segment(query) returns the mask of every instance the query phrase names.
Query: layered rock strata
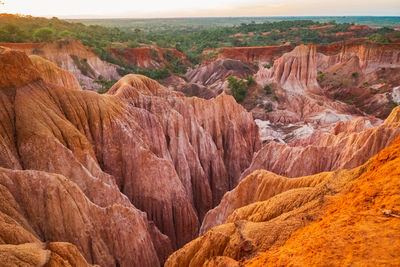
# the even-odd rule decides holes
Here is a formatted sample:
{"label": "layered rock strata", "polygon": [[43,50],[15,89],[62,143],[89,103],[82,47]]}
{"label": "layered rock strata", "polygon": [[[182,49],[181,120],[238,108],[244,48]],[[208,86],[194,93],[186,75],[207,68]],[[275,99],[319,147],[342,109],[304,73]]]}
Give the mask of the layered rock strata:
{"label": "layered rock strata", "polygon": [[[200,221],[208,210],[218,204],[224,193],[236,186],[241,173],[249,166],[254,152],[260,148],[258,129],[251,116],[229,96],[223,95],[211,100],[184,97],[143,76],[129,75],[120,80],[105,96],[92,92],[79,90],[71,76],[45,60],[34,57],[30,59],[23,53],[0,47],[0,69],[7,70],[0,73],[0,98],[3,103],[0,107],[1,128],[0,135],[0,162],[3,191],[8,200],[3,207],[15,206],[18,211],[7,215],[19,225],[12,237],[27,236],[16,241],[3,241],[15,245],[30,243],[67,241],[77,248],[88,263],[109,266],[158,266],[172,250],[180,247],[197,236]],[[50,214],[47,218],[41,214]],[[1,228],[1,233],[8,228]]]}
{"label": "layered rock strata", "polygon": [[101,60],[89,47],[84,46],[81,42],[74,40],[59,40],[54,42],[36,43],[29,44],[23,43],[0,43],[1,46],[24,52],[29,55],[36,55],[46,59],[54,63],[59,67],[72,73],[77,79],[84,89],[97,91],[101,86],[93,81],[96,79],[118,80],[120,77],[117,71],[117,66]]}
{"label": "layered rock strata", "polygon": [[386,265],[397,264],[400,259],[397,253],[400,247],[399,241],[399,193],[397,189],[399,185],[398,173],[399,167],[400,139],[396,139],[391,146],[383,150],[363,165],[354,169],[323,173],[299,178],[287,178],[265,171],[257,171],[245,178],[231,194],[235,209],[222,225],[213,228],[169,257],[165,266],[208,266],[215,264],[232,266],[319,265],[333,264]]}

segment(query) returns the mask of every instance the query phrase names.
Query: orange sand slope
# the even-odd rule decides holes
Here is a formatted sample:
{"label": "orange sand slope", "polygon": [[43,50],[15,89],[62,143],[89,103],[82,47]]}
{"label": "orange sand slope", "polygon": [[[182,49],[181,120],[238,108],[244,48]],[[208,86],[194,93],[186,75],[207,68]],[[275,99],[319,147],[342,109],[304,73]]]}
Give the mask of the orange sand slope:
{"label": "orange sand slope", "polygon": [[349,191],[341,193],[331,200],[322,216],[306,227],[295,232],[283,246],[271,250],[249,262],[247,266],[273,265],[312,266],[330,264],[334,265],[375,266],[389,265],[396,266],[400,265],[400,137],[389,148],[385,149],[360,168],[361,173],[357,178]]}
{"label": "orange sand slope", "polygon": [[[392,145],[382,151],[363,165],[354,169],[334,172],[327,172],[305,177],[290,179],[265,171],[256,171],[247,177],[238,185],[247,184],[248,191],[242,190],[246,194],[254,193],[259,200],[235,210],[228,218],[225,224],[213,228],[202,236],[189,243],[168,258],[165,266],[237,266],[241,265],[258,266],[331,266],[354,265],[361,266],[400,265],[400,259],[400,137]],[[248,197],[237,194],[236,201],[239,202]],[[400,108],[396,108],[392,114],[391,118],[400,112]]]}

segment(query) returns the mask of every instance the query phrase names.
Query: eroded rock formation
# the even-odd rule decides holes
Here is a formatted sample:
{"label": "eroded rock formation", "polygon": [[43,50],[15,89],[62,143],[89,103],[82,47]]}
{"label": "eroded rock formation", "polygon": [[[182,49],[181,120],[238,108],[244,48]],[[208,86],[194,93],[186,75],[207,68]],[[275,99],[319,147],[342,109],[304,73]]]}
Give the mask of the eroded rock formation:
{"label": "eroded rock formation", "polygon": [[135,66],[141,68],[162,68],[171,63],[171,60],[175,59],[179,60],[184,64],[188,66],[189,62],[184,54],[175,49],[171,48],[162,48],[154,46],[155,47],[129,47],[113,48],[109,48],[109,49],[113,56],[117,59],[122,59],[126,65]]}
{"label": "eroded rock formation", "polygon": [[[185,98],[160,86],[155,82],[141,76],[127,75],[113,86],[108,93],[122,98],[132,106],[145,109],[155,116],[166,137],[165,143],[160,150],[169,149],[165,153],[169,154],[173,162],[178,175],[191,199],[193,200],[201,219],[207,210],[218,203],[225,192],[236,185],[239,177],[245,166],[250,164],[253,154],[259,147],[257,128],[250,115],[240,105],[236,104],[233,98],[224,94],[211,101],[195,98]],[[151,125],[148,129],[149,133],[154,130],[155,126]],[[153,138],[160,135],[149,134]],[[166,101],[160,97],[167,97]]]}
{"label": "eroded rock formation", "polygon": [[20,266],[35,267],[40,266],[53,267],[60,266],[67,267],[80,266],[85,267],[94,266],[87,263],[83,256],[80,253],[77,248],[69,243],[61,242],[49,242],[47,249],[45,244],[35,243],[28,243],[17,245],[0,245],[0,261],[3,266]]}
{"label": "eroded rock formation", "polygon": [[[359,119],[354,121],[349,121],[345,124],[340,122],[333,128],[331,132],[324,134],[309,145],[303,146],[292,146],[280,143],[272,142],[265,145],[257,154],[248,170],[243,173],[242,178],[258,169],[265,169],[283,175],[290,177],[295,177],[313,174],[319,172],[337,170],[345,168],[352,168],[360,165],[392,142],[400,133],[399,122],[391,123],[386,123],[373,128],[368,119]],[[364,128],[362,131],[357,131],[356,127],[360,125]],[[340,125],[346,125],[343,130]],[[302,141],[298,140],[299,144]]]}
{"label": "eroded rock formation", "polygon": [[257,68],[249,66],[238,60],[230,59],[217,59],[217,60],[207,65],[197,66],[193,69],[189,68],[185,76],[187,80],[191,83],[197,84],[205,86],[216,94],[220,94],[228,90],[228,84],[226,80],[228,76],[233,76],[241,78],[246,78],[247,76],[256,72]]}
{"label": "eroded rock formation", "polygon": [[[174,250],[181,248],[169,258],[165,266],[238,266],[242,264],[270,264],[271,258],[284,265],[290,265],[293,259],[285,256],[298,245],[303,247],[293,255],[297,261],[312,258],[303,248],[314,249],[313,245],[305,244],[304,237],[310,234],[340,262],[349,241],[333,236],[337,244],[327,244],[323,239],[332,232],[330,221],[345,235],[355,235],[358,242],[393,247],[373,253],[362,250],[378,263],[378,252],[383,255],[382,262],[397,262],[393,252],[400,246],[396,243],[398,226],[392,219],[400,215],[396,205],[398,181],[393,181],[397,173],[399,141],[366,163],[369,158],[392,143],[400,133],[400,108],[396,108],[384,122],[374,117],[384,117],[387,111],[378,111],[389,102],[396,99],[397,89],[381,90],[382,84],[372,93],[366,82],[376,83],[388,76],[398,77],[398,47],[369,44],[334,45],[328,49],[312,45],[298,47],[282,56],[269,68],[248,66],[251,60],[275,60],[276,54],[257,55],[249,53],[237,55],[238,59],[227,59],[229,52],[225,51],[218,60],[188,72],[186,77],[194,83],[186,84],[176,77],[174,83],[182,85],[181,91],[191,95],[199,95],[210,100],[185,96],[141,75],[128,75],[122,78],[104,95],[82,90],[77,79],[70,73],[37,55],[41,55],[81,77],[83,68],[90,79],[102,77],[102,72],[112,75],[114,66],[91,60],[90,51],[68,40],[54,43],[14,45],[32,56],[0,46],[0,81],[0,242],[0,260],[27,266],[88,266],[95,263],[104,266],[160,266]],[[252,115],[225,93],[227,76],[231,75],[243,78],[257,71],[256,82],[248,91],[249,102],[263,89],[267,99],[275,101],[268,108],[266,132],[283,143],[270,142],[260,150],[259,132]],[[388,234],[383,237],[375,236],[371,230],[382,226],[381,221],[348,216],[351,211],[376,216],[384,214]],[[351,73],[351,87],[329,87],[332,76],[344,78]],[[360,101],[356,104],[332,98],[333,92],[343,95],[357,93]],[[147,67],[161,67],[138,57],[130,62]],[[310,265],[324,263],[323,257],[311,259]],[[332,214],[338,214],[351,223],[345,224]],[[198,235],[200,224],[202,236],[186,245]],[[355,257],[357,263],[364,264],[363,257]],[[288,137],[280,140],[279,130]],[[369,93],[361,92],[362,88],[368,88]],[[393,78],[389,85],[397,86]]]}
{"label": "eroded rock formation", "polygon": [[45,82],[64,87],[74,90],[82,90],[82,89],[78,81],[74,75],[68,71],[62,69],[58,67],[53,63],[39,56],[35,55],[31,55],[30,58],[32,62],[39,72],[40,72],[41,76]]}
{"label": "eroded rock formation", "polygon": [[59,67],[72,73],[78,80],[84,89],[97,91],[100,85],[94,82],[94,79],[118,80],[120,77],[117,71],[117,66],[101,60],[100,58],[96,56],[90,48],[85,46],[81,42],[74,40],[57,40],[59,41],[40,43],[0,43],[0,46],[4,46],[16,50],[24,52],[29,55],[37,55],[46,59],[54,63]]}
{"label": "eroded rock formation", "polygon": [[294,48],[293,45],[287,44],[289,45],[275,46],[251,47],[227,47],[214,49],[204,50],[203,55],[203,59],[202,64],[204,65],[208,64],[217,59],[230,59],[239,60],[244,63],[253,65],[254,64],[264,64],[273,63],[277,59],[283,55],[284,53],[289,52]]}
{"label": "eroded rock formation", "polygon": [[7,244],[20,244],[44,241],[53,241],[61,240],[73,243],[90,262],[97,263],[106,266],[114,266],[118,264],[122,266],[138,265],[140,262],[144,266],[159,266],[159,260],[146,224],[145,216],[131,205],[124,206],[116,204],[103,208],[92,203],[83,193],[77,185],[64,176],[36,171],[18,171],[1,169],[0,180],[2,190],[1,194],[5,201],[2,204],[2,216],[5,224],[1,230],[2,241]]}
{"label": "eroded rock formation", "polygon": [[165,266],[208,266],[207,264],[228,263],[232,266],[244,265],[248,266],[289,265],[325,265],[334,263],[340,265],[350,262],[361,265],[398,264],[400,259],[397,253],[400,247],[399,240],[399,184],[398,174],[400,161],[400,139],[396,139],[393,144],[379,153],[363,165],[354,169],[322,173],[310,176],[290,179],[265,171],[257,171],[244,179],[235,190],[235,197],[231,198],[236,209],[226,220],[225,224],[213,228],[169,257]]}
{"label": "eroded rock formation", "polygon": [[214,91],[203,85],[201,85],[197,83],[186,83],[184,82],[175,87],[177,91],[179,91],[185,94],[185,96],[195,96],[200,98],[207,99],[215,98],[218,94]]}
{"label": "eroded rock formation", "polygon": [[[250,114],[234,101],[231,96],[221,95],[212,100],[184,97],[143,76],[128,75],[115,84],[105,96],[92,92],[79,90],[76,80],[53,64],[36,57],[29,59],[24,53],[4,48],[0,48],[0,79],[0,123],[0,182],[4,203],[2,211],[7,224],[13,224],[12,228],[0,227],[3,243],[15,245],[31,243],[66,241],[76,247],[88,263],[109,266],[159,266],[173,250],[180,247],[197,236],[200,221],[208,210],[217,205],[225,192],[235,187],[242,172],[249,166],[254,153],[260,146],[257,127]],[[70,248],[38,249],[34,253],[58,255],[56,261],[65,261],[70,256],[62,254]],[[13,233],[7,233],[7,229],[12,229]]]}
{"label": "eroded rock formation", "polygon": [[[300,138],[322,135],[331,130],[336,123],[350,121],[358,118],[367,117],[374,124],[380,119],[386,118],[396,104],[396,98],[395,89],[400,85],[398,81],[400,77],[399,58],[400,48],[398,43],[386,44],[375,43],[364,39],[356,39],[324,46],[311,44],[298,46],[293,49],[290,45],[271,47],[237,48],[222,48],[214,50],[205,51],[203,65],[188,71],[187,77],[188,81],[202,86],[204,92],[213,91],[217,94],[225,91],[229,93],[226,79],[229,75],[244,78],[249,74],[254,74],[257,84],[247,88],[246,99],[241,103],[258,121],[263,141],[279,140],[284,143],[292,142]],[[234,60],[237,66],[241,63],[250,65],[258,62],[258,67],[254,68],[253,72],[247,72],[242,68],[238,68],[226,75],[220,75],[227,72],[217,67],[227,60]],[[202,94],[197,90],[183,90],[183,92],[209,98],[207,93]]]}
{"label": "eroded rock formation", "polygon": [[316,48],[312,45],[300,45],[295,48],[289,53],[287,53],[274,62],[274,66],[270,69],[264,69],[258,73],[258,78],[264,84],[276,82],[283,88],[289,91],[304,94],[308,92],[320,93],[320,89],[317,81]]}
{"label": "eroded rock formation", "polygon": [[355,57],[359,60],[359,65],[363,72],[370,73],[381,68],[396,68],[400,67],[400,43],[389,43],[387,44],[377,43],[360,39],[344,42],[340,42],[325,46],[317,46],[317,55],[318,69],[323,71],[332,66],[340,62],[347,62],[350,58]]}
{"label": "eroded rock formation", "polygon": [[[309,145],[290,146],[285,144],[273,142],[267,144],[260,150],[256,154],[249,168],[242,173],[241,178],[248,181],[247,176],[252,176],[254,171],[259,170],[267,170],[277,174],[289,177],[296,177],[314,174],[327,171],[335,171],[345,169],[354,168],[363,164],[370,158],[380,151],[391,144],[400,134],[400,121],[398,117],[400,113],[400,107],[398,107],[392,113],[386,121],[381,125],[373,128],[366,119],[359,119],[351,122],[343,123],[338,123],[331,132],[323,135]],[[200,233],[204,233],[212,227],[223,223],[235,209],[253,202],[258,195],[254,193],[256,189],[240,183],[240,185],[224,196],[220,204],[215,208],[207,213],[203,222]],[[250,192],[246,195],[243,191]],[[242,200],[244,195],[247,200]],[[242,203],[237,206],[236,203]]]}
{"label": "eroded rock formation", "polygon": [[285,54],[275,62],[273,67],[269,69],[264,68],[259,70],[256,76],[256,80],[263,86],[270,86],[272,98],[272,92],[276,100],[271,102],[271,109],[266,115],[268,120],[276,124],[280,123],[284,125],[296,123],[300,125],[307,123],[311,125],[316,129],[327,127],[331,127],[335,123],[339,121],[345,121],[353,119],[360,115],[359,111],[353,107],[338,101],[333,101],[325,96],[317,81],[317,73],[316,50],[315,46],[311,45],[302,45],[297,47],[289,53]]}

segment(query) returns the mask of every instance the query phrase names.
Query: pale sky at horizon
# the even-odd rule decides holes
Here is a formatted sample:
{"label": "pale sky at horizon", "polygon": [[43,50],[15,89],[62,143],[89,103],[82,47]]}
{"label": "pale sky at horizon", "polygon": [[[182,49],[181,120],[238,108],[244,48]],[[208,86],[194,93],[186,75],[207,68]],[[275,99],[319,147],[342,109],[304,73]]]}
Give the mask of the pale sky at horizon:
{"label": "pale sky at horizon", "polygon": [[132,18],[177,17],[214,17],[237,16],[349,16],[361,15],[390,16],[400,16],[400,0],[329,0],[325,1],[321,0],[203,0],[199,1],[181,0],[171,0],[167,1],[157,0],[130,0],[132,1],[120,0],[103,1],[95,0],[71,0],[67,1],[45,0],[2,0],[5,4],[0,6],[0,13],[15,13],[27,15],[67,18]]}

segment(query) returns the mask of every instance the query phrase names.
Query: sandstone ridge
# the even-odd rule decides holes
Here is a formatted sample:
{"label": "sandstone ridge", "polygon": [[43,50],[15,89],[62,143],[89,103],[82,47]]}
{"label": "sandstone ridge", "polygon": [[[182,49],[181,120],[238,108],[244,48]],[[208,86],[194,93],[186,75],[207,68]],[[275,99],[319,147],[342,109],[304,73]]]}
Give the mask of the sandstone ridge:
{"label": "sandstone ridge", "polygon": [[36,55],[44,58],[52,62],[62,69],[71,72],[78,80],[82,85],[83,89],[92,90],[97,91],[101,86],[93,81],[97,79],[116,80],[120,78],[120,77],[117,71],[117,66],[101,60],[89,47],[84,46],[81,42],[74,40],[56,40],[58,41],[39,43],[0,43],[1,46],[24,52],[28,55]]}
{"label": "sandstone ridge", "polygon": [[289,179],[266,171],[256,171],[244,179],[235,190],[242,193],[233,198],[236,204],[242,202],[243,206],[235,210],[226,220],[225,224],[213,228],[169,257],[165,266],[210,266],[206,264],[230,264],[227,266],[255,266],[320,265],[333,264],[342,265],[349,262],[359,265],[390,265],[399,263],[398,251],[400,247],[399,241],[399,193],[397,189],[399,185],[398,172],[400,145],[400,139],[396,138],[392,145],[383,150],[363,165],[354,169],[322,173],[310,176]]}
{"label": "sandstone ridge", "polygon": [[[105,266],[159,266],[173,250],[180,247],[197,236],[200,222],[207,211],[217,205],[225,192],[235,187],[242,171],[249,166],[253,155],[260,147],[258,129],[251,116],[229,96],[223,95],[211,100],[184,97],[143,76],[129,75],[122,79],[105,95],[79,90],[71,76],[54,65],[36,57],[29,58],[24,53],[0,47],[0,66],[6,66],[0,84],[0,126],[0,180],[3,221],[12,227],[1,227],[0,232],[4,244],[16,246],[29,243],[56,242],[63,241],[71,244],[64,248],[56,245],[44,248],[35,247],[31,250],[49,260],[48,254],[58,255],[57,261],[66,261],[70,253],[82,255],[87,263]],[[20,247],[3,247],[17,253]]]}

